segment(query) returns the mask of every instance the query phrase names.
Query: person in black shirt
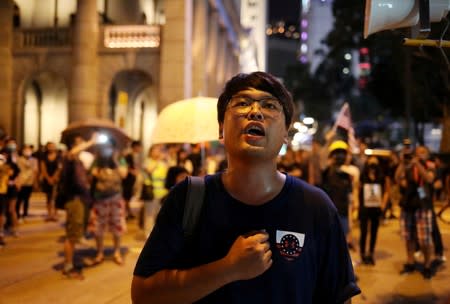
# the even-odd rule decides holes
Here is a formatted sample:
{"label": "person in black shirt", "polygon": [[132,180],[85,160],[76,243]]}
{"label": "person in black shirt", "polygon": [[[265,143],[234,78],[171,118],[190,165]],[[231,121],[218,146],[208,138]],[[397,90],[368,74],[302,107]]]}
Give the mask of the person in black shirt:
{"label": "person in black shirt", "polygon": [[[385,175],[377,157],[373,156],[370,156],[365,163],[364,168],[360,177],[360,189],[359,193],[360,197],[359,215],[360,225],[360,253],[362,262],[365,264],[375,265],[374,254],[380,218],[382,211],[385,207],[389,196],[389,180]],[[367,255],[366,246],[366,242],[369,225],[370,227],[370,235],[369,252]]]}
{"label": "person in black shirt", "polygon": [[205,177],[205,193],[203,205],[193,237],[186,240],[182,223],[188,181],[183,182],[175,186],[166,199],[158,216],[155,226],[142,251],[135,268],[131,293],[133,303],[228,303],[278,303],[282,304],[301,303],[343,303],[360,292],[356,284],[349,253],[336,209],[325,193],[301,180],[277,171],[277,157],[282,145],[288,141],[288,133],[294,109],[291,96],[284,86],[272,75],[262,72],[255,72],[250,74],[238,74],[227,83],[218,101],[219,137],[223,139],[229,165],[225,171]]}

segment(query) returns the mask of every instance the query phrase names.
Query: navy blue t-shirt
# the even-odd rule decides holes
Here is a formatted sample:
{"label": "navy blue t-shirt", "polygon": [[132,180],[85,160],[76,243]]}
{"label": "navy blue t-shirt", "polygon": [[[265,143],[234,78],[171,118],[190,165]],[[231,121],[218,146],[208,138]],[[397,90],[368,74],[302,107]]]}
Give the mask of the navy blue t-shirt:
{"label": "navy blue t-shirt", "polygon": [[351,261],[336,209],[326,194],[321,190],[288,175],[283,189],[274,199],[260,206],[250,206],[239,201],[230,196],[224,187],[219,174],[205,177],[206,188],[204,204],[195,238],[186,244],[183,234],[182,221],[187,185],[186,181],[177,185],[170,193],[159,214],[154,228],[141,253],[134,271],[134,276],[147,277],[163,269],[185,269],[215,261],[225,257],[237,237],[256,230],[266,230],[271,245],[273,264],[265,273],[253,279],[233,282],[215,291],[197,303],[278,303],[282,304],[297,303],[340,303],[361,292],[356,284]]}

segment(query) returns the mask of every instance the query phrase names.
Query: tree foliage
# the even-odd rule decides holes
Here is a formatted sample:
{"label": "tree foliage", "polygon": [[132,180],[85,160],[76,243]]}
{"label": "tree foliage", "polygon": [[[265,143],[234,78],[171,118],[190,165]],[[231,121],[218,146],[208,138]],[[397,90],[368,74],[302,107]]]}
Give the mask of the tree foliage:
{"label": "tree foliage", "polygon": [[[450,113],[450,86],[448,81],[450,68],[446,64],[443,52],[449,58],[450,54],[448,50],[442,50],[435,48],[426,48],[408,47],[403,45],[403,39],[410,36],[409,29],[401,29],[384,31],[370,35],[367,39],[363,39],[365,1],[357,0],[334,0],[332,10],[335,18],[332,29],[325,38],[323,43],[327,50],[320,65],[313,76],[302,73],[301,87],[295,85],[296,81],[290,80],[289,82],[296,97],[305,101],[305,109],[310,104],[310,108],[323,109],[332,105],[334,101],[342,99],[350,102],[352,109],[352,116],[356,121],[379,115],[384,117],[388,116],[394,118],[404,117],[409,105],[412,122],[444,121]],[[358,87],[358,80],[352,75],[342,73],[343,69],[350,64],[344,58],[344,54],[349,53],[357,54],[362,47],[368,48],[371,67],[371,72],[366,87]],[[430,39],[439,39],[446,22],[432,23],[432,32],[429,36]],[[443,38],[450,41],[450,30]],[[359,60],[358,56],[353,56],[353,60]],[[291,72],[289,76],[294,77],[295,73]],[[316,92],[309,92],[309,90],[319,90]]]}

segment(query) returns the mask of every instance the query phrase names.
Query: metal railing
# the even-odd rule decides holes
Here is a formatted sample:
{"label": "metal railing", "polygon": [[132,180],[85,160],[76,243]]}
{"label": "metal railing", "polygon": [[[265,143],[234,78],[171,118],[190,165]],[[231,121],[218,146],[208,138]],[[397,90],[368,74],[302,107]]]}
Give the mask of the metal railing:
{"label": "metal railing", "polygon": [[70,47],[71,45],[72,37],[70,28],[47,28],[43,29],[26,29],[16,30],[14,34],[14,47],[22,49],[25,48],[60,47]]}
{"label": "metal railing", "polygon": [[[160,25],[109,25],[100,28],[101,47],[110,48],[158,48],[160,44]],[[19,29],[14,32],[14,49],[45,48],[72,47],[72,29],[68,27],[66,28],[25,29]]]}
{"label": "metal railing", "polygon": [[104,26],[104,46],[107,48],[155,48],[159,47],[160,43],[160,25],[119,25],[115,26]]}

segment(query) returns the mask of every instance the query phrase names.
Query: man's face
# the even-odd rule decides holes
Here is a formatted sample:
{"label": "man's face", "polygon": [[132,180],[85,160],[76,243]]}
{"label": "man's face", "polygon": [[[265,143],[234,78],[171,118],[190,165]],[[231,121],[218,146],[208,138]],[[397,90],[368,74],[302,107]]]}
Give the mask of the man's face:
{"label": "man's face", "polygon": [[269,93],[252,88],[241,91],[234,95],[228,104],[225,113],[224,122],[220,124],[220,131],[223,135],[224,143],[226,150],[229,155],[261,160],[261,159],[268,160],[276,159],[283,143],[286,143],[288,134],[285,124],[285,118],[282,106],[277,99]]}

